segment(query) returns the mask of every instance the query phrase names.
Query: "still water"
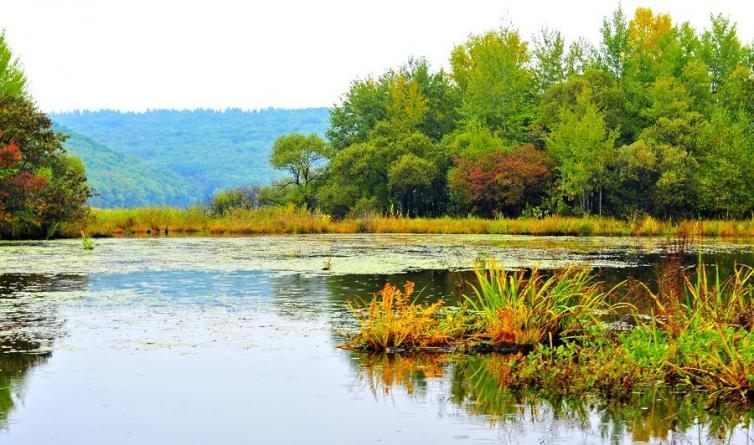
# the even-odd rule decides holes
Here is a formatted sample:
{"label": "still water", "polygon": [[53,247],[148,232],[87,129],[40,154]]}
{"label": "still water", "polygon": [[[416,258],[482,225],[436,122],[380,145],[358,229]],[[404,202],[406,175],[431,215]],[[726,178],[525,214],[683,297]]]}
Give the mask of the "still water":
{"label": "still water", "polygon": [[[369,356],[336,349],[353,326],[344,302],[368,297],[386,281],[415,281],[426,301],[442,297],[454,302],[463,291],[472,260],[494,256],[510,267],[556,268],[574,264],[592,264],[607,283],[633,277],[650,280],[665,250],[662,239],[416,235],[319,235],[239,238],[169,238],[97,240],[94,251],[84,251],[77,240],[0,243],[0,444],[321,444],[606,443],[748,443],[754,435],[745,422],[752,413],[707,413],[699,396],[654,393],[637,394],[629,400],[545,400],[530,394],[515,394],[499,389],[502,356]],[[688,254],[690,263],[702,249],[706,260],[728,268],[736,262],[754,264],[754,247],[744,242],[707,241]]]}

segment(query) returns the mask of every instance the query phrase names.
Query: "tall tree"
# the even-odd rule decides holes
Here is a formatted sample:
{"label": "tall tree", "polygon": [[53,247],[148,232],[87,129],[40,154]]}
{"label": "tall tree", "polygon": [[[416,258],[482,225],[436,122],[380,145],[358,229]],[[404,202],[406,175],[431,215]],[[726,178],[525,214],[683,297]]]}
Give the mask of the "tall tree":
{"label": "tall tree", "polygon": [[298,133],[281,136],[274,142],[270,159],[270,164],[275,168],[287,170],[291,177],[289,181],[280,184],[284,186],[293,186],[297,192],[301,203],[309,209],[313,209],[315,193],[314,184],[320,177],[322,164],[328,157],[328,149],[324,141],[316,134],[305,135]]}
{"label": "tall tree", "polygon": [[515,29],[505,28],[499,31],[470,37],[466,43],[455,48],[451,54],[452,75],[459,87],[463,98],[462,111],[466,119],[477,119],[510,144],[529,140],[529,126],[534,118],[536,97],[534,76],[529,66],[531,56],[527,44]]}
{"label": "tall tree", "polygon": [[598,193],[597,211],[602,214],[602,193],[606,180],[608,160],[614,151],[614,144],[619,132],[607,128],[604,115],[593,102],[591,90],[586,88],[578,97],[576,106],[572,109],[566,108],[561,111],[560,121],[546,138],[547,149],[555,158],[559,175],[558,187],[569,199],[579,199],[582,212],[589,212],[593,209],[590,202],[591,194]]}

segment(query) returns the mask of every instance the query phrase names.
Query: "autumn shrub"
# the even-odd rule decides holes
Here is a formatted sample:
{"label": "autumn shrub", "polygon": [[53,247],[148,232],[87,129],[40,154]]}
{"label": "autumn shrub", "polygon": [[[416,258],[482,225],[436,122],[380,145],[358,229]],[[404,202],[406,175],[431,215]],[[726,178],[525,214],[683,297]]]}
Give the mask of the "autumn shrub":
{"label": "autumn shrub", "polygon": [[553,162],[547,153],[529,145],[521,145],[509,151],[499,150],[480,154],[471,158],[458,158],[449,174],[449,188],[456,206],[461,213],[470,212],[487,218],[498,214],[519,215],[526,205],[534,206],[538,204],[553,179]]}

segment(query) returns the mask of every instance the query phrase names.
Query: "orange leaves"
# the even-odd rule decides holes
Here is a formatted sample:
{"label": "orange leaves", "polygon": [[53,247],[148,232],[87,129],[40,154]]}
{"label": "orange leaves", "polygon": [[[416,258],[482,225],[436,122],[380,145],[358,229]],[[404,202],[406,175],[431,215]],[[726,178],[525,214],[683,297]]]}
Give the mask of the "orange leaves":
{"label": "orange leaves", "polygon": [[414,290],[414,283],[408,281],[402,290],[388,283],[377,293],[365,308],[359,308],[349,303],[349,307],[356,316],[360,326],[360,331],[354,339],[346,344],[347,347],[389,351],[402,348],[442,346],[448,345],[453,339],[454,334],[462,323],[461,317],[447,317],[443,320],[439,315],[445,304],[443,300],[427,305],[411,301]]}
{"label": "orange leaves", "polygon": [[0,168],[16,168],[18,163],[21,159],[21,153],[20,149],[16,143],[11,143],[3,147],[0,147]]}

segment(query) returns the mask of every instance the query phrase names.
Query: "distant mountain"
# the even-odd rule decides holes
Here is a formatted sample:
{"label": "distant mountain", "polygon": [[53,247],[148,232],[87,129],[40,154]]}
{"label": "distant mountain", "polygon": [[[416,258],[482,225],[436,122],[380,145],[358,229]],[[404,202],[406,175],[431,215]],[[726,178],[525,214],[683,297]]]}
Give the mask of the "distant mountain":
{"label": "distant mountain", "polygon": [[[326,107],[294,110],[272,109],[253,111],[233,109],[224,111],[202,110],[187,111],[159,110],[145,112],[93,111],[54,113],[50,115],[55,122],[86,138],[67,142],[73,154],[78,150],[88,170],[92,183],[99,182],[100,190],[109,190],[97,201],[102,207],[156,205],[165,204],[182,205],[199,201],[221,189],[251,183],[265,184],[282,174],[269,166],[268,159],[272,144],[277,137],[290,132],[315,133],[323,135],[329,123],[329,111]],[[147,180],[154,181],[164,189],[162,194],[143,193],[130,200],[127,193],[135,190],[129,182],[146,181],[142,190],[151,190],[153,182]],[[118,154],[128,156],[135,168],[127,166],[117,158]],[[90,142],[87,149],[84,139]],[[107,182],[117,177],[119,181]]]}
{"label": "distant mountain", "polygon": [[184,206],[192,202],[201,193],[193,182],[173,172],[156,167],[138,158],[115,151],[88,137],[60,125],[56,125],[55,130],[70,136],[65,146],[69,153],[82,159],[85,166],[89,184],[93,187],[95,194],[90,200],[90,205],[100,208],[157,206],[165,205],[174,206]]}

